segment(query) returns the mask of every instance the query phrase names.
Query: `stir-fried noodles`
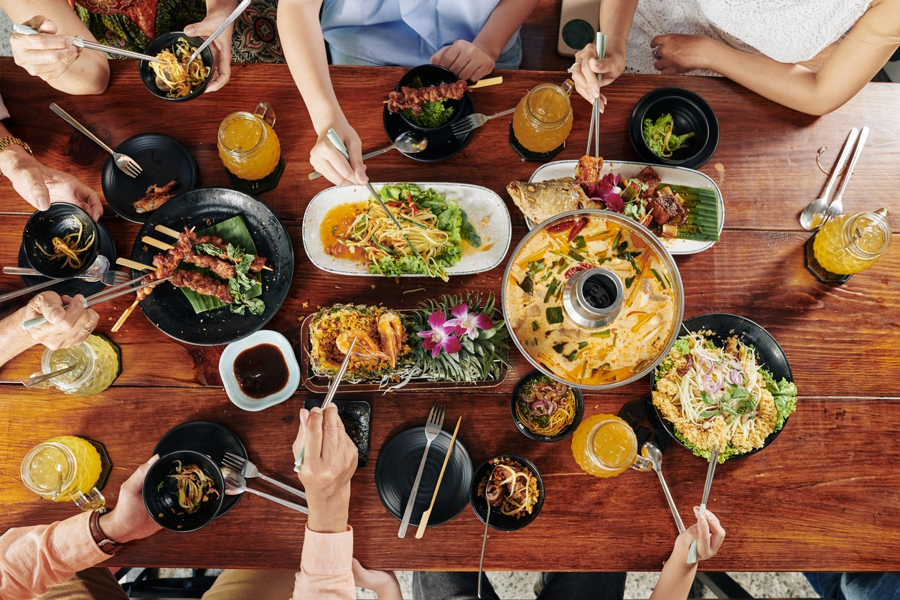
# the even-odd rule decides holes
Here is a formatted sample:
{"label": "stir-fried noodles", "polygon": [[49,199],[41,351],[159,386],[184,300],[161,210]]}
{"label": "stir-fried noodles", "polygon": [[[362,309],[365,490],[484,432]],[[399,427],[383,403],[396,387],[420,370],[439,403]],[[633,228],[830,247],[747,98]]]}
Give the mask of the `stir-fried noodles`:
{"label": "stir-fried noodles", "polygon": [[196,88],[200,86],[210,75],[211,69],[203,64],[202,56],[198,55],[191,63],[187,64],[191,54],[197,49],[184,38],[179,38],[176,43],[175,52],[165,49],[156,56],[165,61],[164,63],[154,62],[149,63],[157,77],[157,84],[162,91],[168,90],[167,97],[174,98],[179,98],[187,96]]}
{"label": "stir-fried noodles", "polygon": [[38,249],[52,260],[64,260],[64,266],[77,270],[81,268],[84,264],[80,257],[80,255],[87,251],[94,243],[94,235],[92,234],[88,240],[80,246],[83,232],[83,224],[80,220],[76,219],[78,223],[78,230],[63,237],[53,237],[51,241],[53,250],[52,253],[45,250],[38,243]]}
{"label": "stir-fried noodles", "polygon": [[[193,514],[197,512],[203,502],[207,502],[209,494],[214,494],[218,497],[218,492],[214,487],[213,480],[204,473],[199,466],[194,464],[182,465],[181,461],[175,461],[177,465],[175,472],[168,477],[176,480],[178,499],[178,505],[188,514]],[[160,482],[160,488],[164,485]]]}

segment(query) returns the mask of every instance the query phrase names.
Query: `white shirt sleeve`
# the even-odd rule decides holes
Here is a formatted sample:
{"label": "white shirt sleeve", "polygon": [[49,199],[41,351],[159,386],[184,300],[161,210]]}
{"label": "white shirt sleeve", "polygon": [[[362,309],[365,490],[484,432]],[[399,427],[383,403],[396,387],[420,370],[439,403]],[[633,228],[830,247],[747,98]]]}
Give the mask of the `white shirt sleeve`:
{"label": "white shirt sleeve", "polygon": [[6,119],[10,117],[10,114],[6,108],[2,100],[2,97],[0,97],[0,120]]}

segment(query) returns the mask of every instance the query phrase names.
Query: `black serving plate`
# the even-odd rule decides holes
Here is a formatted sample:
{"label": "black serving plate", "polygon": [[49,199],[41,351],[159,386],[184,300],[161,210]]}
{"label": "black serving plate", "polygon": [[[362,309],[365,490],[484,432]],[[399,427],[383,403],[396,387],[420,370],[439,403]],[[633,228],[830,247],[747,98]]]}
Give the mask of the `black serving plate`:
{"label": "black serving plate", "polygon": [[[706,163],[716,151],[719,139],[719,128],[716,116],[709,104],[699,95],[681,88],[668,87],[654,90],[640,99],[633,109],[629,124],[629,135],[633,147],[642,160],[649,163],[697,169]],[[694,129],[695,137],[690,139],[688,147],[675,152],[670,159],[658,156],[650,150],[643,138],[643,122],[645,118],[655,119],[667,112],[673,115],[675,134],[681,134]],[[698,141],[705,138],[705,142],[700,145]]]}
{"label": "black serving plate", "polygon": [[[211,69],[210,74],[202,84],[186,96],[179,98],[170,98],[155,85],[155,72],[151,69],[149,61],[144,60],[139,61],[139,74],[146,88],[154,95],[165,100],[173,102],[182,102],[191,100],[201,96],[209,84],[214,73],[214,61],[211,48],[207,47],[199,54],[205,66]],[[178,38],[185,38],[191,46],[199,48],[204,42],[202,38],[189,36],[183,32],[172,32],[159,36],[144,49],[144,53],[153,58],[164,49],[168,49],[174,52]]]}
{"label": "black serving plate", "polygon": [[[73,297],[77,294],[81,294],[85,297],[103,291],[107,287],[101,282],[76,278],[62,281],[57,284],[32,293],[36,295],[44,291],[53,291],[61,296],[66,295]],[[97,230],[99,238],[99,254],[107,258],[110,264],[110,269],[114,269],[117,257],[115,245],[109,231],[102,225],[97,222]],[[25,287],[36,285],[45,282],[47,278],[35,275],[36,276],[20,276]],[[19,251],[17,265],[21,268],[30,268],[31,266],[26,258],[24,244]]]}
{"label": "black serving plate", "polygon": [[[371,407],[367,401],[345,400],[335,400],[331,403],[337,407],[339,415],[347,433],[358,449],[358,469],[364,468],[367,464],[369,454],[371,421]],[[307,410],[321,406],[323,399],[315,398],[310,398],[305,401],[304,406]]]}
{"label": "black serving plate", "polygon": [[[384,128],[391,143],[394,143],[398,136],[407,131],[417,130],[424,133],[428,139],[428,144],[424,151],[417,153],[402,153],[407,157],[420,162],[438,162],[449,159],[463,150],[472,139],[474,130],[467,133],[458,139],[448,125],[437,129],[423,129],[410,127],[400,113],[390,113],[385,105],[383,112],[383,120]],[[462,108],[459,112],[459,119],[475,113],[474,103],[467,91],[462,101]],[[448,124],[453,123],[457,119],[452,119]]]}
{"label": "black serving plate", "polygon": [[[49,278],[63,278],[74,277],[83,273],[91,267],[99,252],[98,236],[95,222],[87,212],[76,205],[65,203],[54,203],[46,211],[35,211],[29,218],[22,233],[22,245],[25,250],[25,258],[29,267],[33,268]],[[89,248],[78,257],[82,260],[82,267],[75,269],[65,266],[65,261],[53,260],[42,252],[39,247],[53,254],[52,238],[57,237],[62,238],[69,234],[77,231],[79,221],[82,225],[82,245],[89,239],[94,238]]]}
{"label": "black serving plate", "polygon": [[576,413],[573,422],[565,428],[559,433],[553,436],[545,436],[537,434],[531,431],[518,417],[516,409],[517,399],[521,386],[531,380],[545,375],[537,370],[533,370],[520,379],[516,384],[512,393],[510,406],[513,420],[516,426],[522,434],[532,440],[542,442],[558,442],[570,436],[582,421],[584,410],[584,399],[583,394],[580,389],[568,385],[574,395]]}
{"label": "black serving plate", "polygon": [[[161,224],[178,231],[195,226],[201,230],[238,215],[242,216],[255,243],[258,255],[266,257],[266,265],[273,269],[261,271],[263,291],[261,298],[266,306],[263,316],[235,314],[225,307],[196,314],[181,290],[167,283],[157,286],[141,303],[142,311],[156,327],[173,338],[193,345],[223,345],[239,340],[259,330],[274,317],[286,298],[292,281],[294,262],[293,249],[286,228],[271,209],[253,197],[238,191],[221,188],[202,188],[185,194],[149,214],[148,219],[137,236],[131,258],[144,264],[152,264],[153,257],[160,251],[141,242],[142,237],[149,236],[169,242],[173,240],[154,230],[155,226]],[[141,273],[133,271],[133,278]]]}
{"label": "black serving plate", "polygon": [[[181,450],[160,457],[158,461],[151,466],[143,482],[142,495],[145,507],[153,520],[167,530],[178,532],[190,532],[201,528],[215,519],[225,498],[223,477],[218,465],[204,454],[193,451]],[[196,464],[206,476],[213,480],[212,488],[216,493],[209,493],[206,502],[201,503],[196,512],[192,514],[185,513],[178,504],[177,483],[169,476],[176,473],[179,462],[183,465]]]}
{"label": "black serving plate", "polygon": [[[400,433],[386,443],[379,453],[375,471],[375,483],[380,499],[387,510],[398,520],[402,519],[426,445],[425,427],[414,427]],[[470,454],[458,436],[454,443],[452,456],[447,465],[427,527],[432,527],[448,522],[457,516],[468,504],[470,483],[472,476],[472,464]],[[432,443],[421,479],[409,525],[416,528],[424,511],[428,509],[452,436],[449,431],[442,431]]]}
{"label": "black serving plate", "polygon": [[[168,431],[159,441],[152,452],[161,456],[182,450],[190,450],[207,456],[220,468],[226,451],[248,459],[248,454],[240,439],[231,430],[224,426],[210,421],[190,421],[179,425]],[[225,496],[215,518],[222,516],[230,510],[240,499],[242,494],[231,496]]]}
{"label": "black serving plate", "polygon": [[[143,171],[137,178],[130,177],[119,169],[111,156],[105,162],[101,181],[103,193],[107,202],[119,216],[134,223],[144,223],[151,213],[137,213],[132,204],[144,197],[149,186],[154,185],[163,186],[175,178],[179,182],[172,191],[179,195],[194,189],[198,181],[198,169],[196,161],[186,147],[172,137],[156,133],[145,133],[129,138],[116,147],[115,151],[129,156],[139,164]],[[179,201],[178,197],[169,200],[170,203]]]}
{"label": "black serving plate", "polygon": [[498,509],[492,508],[490,518],[489,526],[500,531],[514,531],[524,528],[536,519],[542,508],[545,497],[545,489],[543,479],[533,463],[523,457],[512,454],[500,454],[484,462],[475,470],[470,487],[470,499],[473,510],[483,524],[487,515],[487,503],[484,497],[478,495],[478,488],[482,480],[488,476],[493,467],[490,462],[496,459],[508,458],[518,462],[531,471],[538,481],[539,498],[537,503],[533,508],[532,513],[519,519],[501,514]]}
{"label": "black serving plate", "polygon": [[[792,372],[787,358],[783,350],[771,334],[755,322],[737,315],[726,313],[710,313],[694,317],[683,322],[682,327],[689,332],[707,331],[707,339],[713,340],[720,348],[730,336],[737,335],[740,341],[755,348],[759,365],[771,372],[775,381],[779,381],[783,378],[793,382]],[[778,436],[787,424],[787,418],[782,429],[772,432],[765,440],[763,446],[746,453],[732,455],[729,460],[750,456],[767,448]],[[692,451],[680,440],[676,437],[673,425],[662,416],[658,409],[654,406],[660,423],[669,435],[681,446]],[[651,391],[655,391],[655,370],[651,379]]]}

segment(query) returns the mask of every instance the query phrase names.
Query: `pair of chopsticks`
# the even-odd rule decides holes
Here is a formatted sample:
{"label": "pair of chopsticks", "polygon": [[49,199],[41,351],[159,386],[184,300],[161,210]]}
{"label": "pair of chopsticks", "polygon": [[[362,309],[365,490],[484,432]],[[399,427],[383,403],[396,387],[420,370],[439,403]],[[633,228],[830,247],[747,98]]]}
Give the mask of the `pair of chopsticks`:
{"label": "pair of chopsticks", "polygon": [[451,455],[461,422],[461,416],[460,416],[449,445],[437,483],[435,487],[429,508],[422,514],[415,537],[417,539],[421,539],[424,535],[426,527],[436,500],[443,476]]}
{"label": "pair of chopsticks", "polygon": [[[600,157],[599,142],[599,98],[594,101],[592,109],[592,115],[586,152],[585,155],[591,155],[591,143],[593,138],[595,151],[593,157]],[[595,44],[598,60],[605,58],[606,53],[607,39],[606,35],[597,31]],[[597,74],[598,85],[602,83],[602,74]]]}
{"label": "pair of chopsticks", "polygon": [[[700,511],[700,516],[704,515],[706,511],[708,499],[719,454],[718,446],[714,445],[711,453],[707,476]],[[689,555],[687,560],[687,564],[692,565],[697,562],[697,548],[698,540],[694,539],[689,549]]]}
{"label": "pair of chopsticks", "polygon": [[[133,287],[133,284],[140,282],[145,275],[141,276],[123,284],[118,286],[114,286],[84,299],[84,309],[139,290],[162,282],[168,279],[155,280],[151,282]],[[23,321],[23,328],[26,330],[39,326],[47,322],[45,317],[43,315]]]}

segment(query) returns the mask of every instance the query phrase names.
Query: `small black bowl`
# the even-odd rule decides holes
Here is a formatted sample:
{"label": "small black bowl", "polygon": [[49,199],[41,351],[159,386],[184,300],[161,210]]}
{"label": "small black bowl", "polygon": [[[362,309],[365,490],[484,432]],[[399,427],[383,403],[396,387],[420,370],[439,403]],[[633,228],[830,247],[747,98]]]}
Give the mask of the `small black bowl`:
{"label": "small black bowl", "polygon": [[[445,83],[455,83],[458,79],[457,75],[445,67],[429,64],[425,64],[413,68],[406,73],[395,87],[395,91],[400,91],[401,87],[412,87],[413,78],[419,77],[424,87],[428,87]],[[442,126],[435,128],[422,127],[409,120],[401,110],[400,115],[405,123],[410,129],[424,134],[429,137],[429,145],[433,142],[432,138],[436,132],[447,130],[463,115],[464,99],[455,100],[445,100],[445,105],[453,108],[453,113],[448,121]]]}
{"label": "small black bowl", "polygon": [[[631,116],[639,121],[641,132],[640,140],[645,150],[651,154],[659,164],[678,166],[682,165],[694,159],[702,153],[709,140],[710,128],[706,117],[700,107],[691,100],[680,95],[667,95],[658,98],[646,104],[642,110]],[[693,131],[695,135],[687,140],[687,145],[673,152],[673,156],[668,158],[656,155],[647,144],[643,135],[643,124],[647,118],[654,122],[664,114],[671,114],[673,119],[673,135],[681,135]]]}
{"label": "small black bowl", "polygon": [[[159,89],[155,82],[155,72],[151,69],[149,61],[141,60],[139,64],[139,73],[146,88],[154,95],[168,101],[179,102],[188,101],[200,96],[209,84],[212,77],[212,70],[203,83],[186,96],[178,98],[168,97],[166,92]],[[172,32],[158,37],[144,49],[144,54],[154,57],[164,49],[168,49],[174,53],[177,41],[181,38],[185,38],[191,46],[198,47],[205,42],[201,37],[191,37],[183,32]],[[214,60],[211,48],[207,47],[199,54],[206,67],[213,68]]]}
{"label": "small black bowl", "polygon": [[[161,457],[150,469],[145,478],[142,490],[142,495],[145,507],[152,518],[165,529],[180,532],[194,531],[206,525],[215,518],[225,497],[223,477],[217,465],[206,455],[191,451],[177,451]],[[177,467],[176,461],[181,461],[182,465],[195,464],[209,477],[213,480],[213,486],[218,494],[210,494],[207,502],[202,503],[198,511],[193,514],[184,513],[178,505],[175,480],[168,475],[174,474]]]}
{"label": "small black bowl", "polygon": [[[37,211],[32,214],[23,229],[23,244],[26,258],[30,266],[46,277],[59,279],[74,277],[83,273],[91,267],[99,253],[99,231],[96,224],[87,212],[75,205],[64,203],[54,203],[45,211]],[[56,236],[60,238],[77,231],[79,220],[82,225],[82,244],[93,237],[93,241],[87,251],[79,255],[82,262],[81,268],[75,269],[66,266],[65,260],[53,260],[40,251],[39,246],[52,255],[53,251],[52,239]]]}
{"label": "small black bowl", "polygon": [[582,421],[584,410],[584,398],[580,389],[570,387],[574,395],[576,413],[573,422],[557,434],[553,436],[546,436],[534,433],[519,419],[516,409],[517,399],[520,390],[523,385],[534,378],[544,376],[544,374],[537,370],[533,370],[520,379],[515,386],[511,398],[511,409],[512,417],[517,427],[521,433],[530,439],[541,442],[558,442],[570,436]]}
{"label": "small black bowl", "polygon": [[478,495],[478,488],[481,481],[489,474],[493,467],[492,462],[497,459],[507,458],[518,462],[530,470],[537,480],[538,484],[539,496],[537,504],[533,508],[532,513],[519,519],[501,514],[498,509],[492,509],[490,519],[489,526],[500,531],[513,531],[521,529],[533,522],[540,512],[544,502],[545,491],[543,479],[532,462],[520,456],[512,454],[501,454],[481,464],[475,471],[472,478],[470,490],[470,503],[476,515],[484,524],[487,513],[487,503],[485,498]]}
{"label": "small black bowl", "polygon": [[[771,334],[758,324],[744,317],[728,313],[709,313],[694,317],[683,322],[682,327],[689,332],[708,331],[707,338],[712,340],[719,346],[723,346],[729,337],[736,335],[740,341],[755,348],[759,365],[771,372],[775,381],[787,380],[793,382],[792,371],[784,351]],[[748,457],[765,449],[774,441],[787,425],[788,417],[782,428],[769,434],[765,440],[763,446],[742,454],[735,454],[730,458],[735,459]],[[685,443],[676,436],[674,426],[662,416],[658,408],[654,405],[659,420],[666,432],[681,446],[692,451]],[[650,378],[651,384],[651,392],[656,390],[656,375]]]}

